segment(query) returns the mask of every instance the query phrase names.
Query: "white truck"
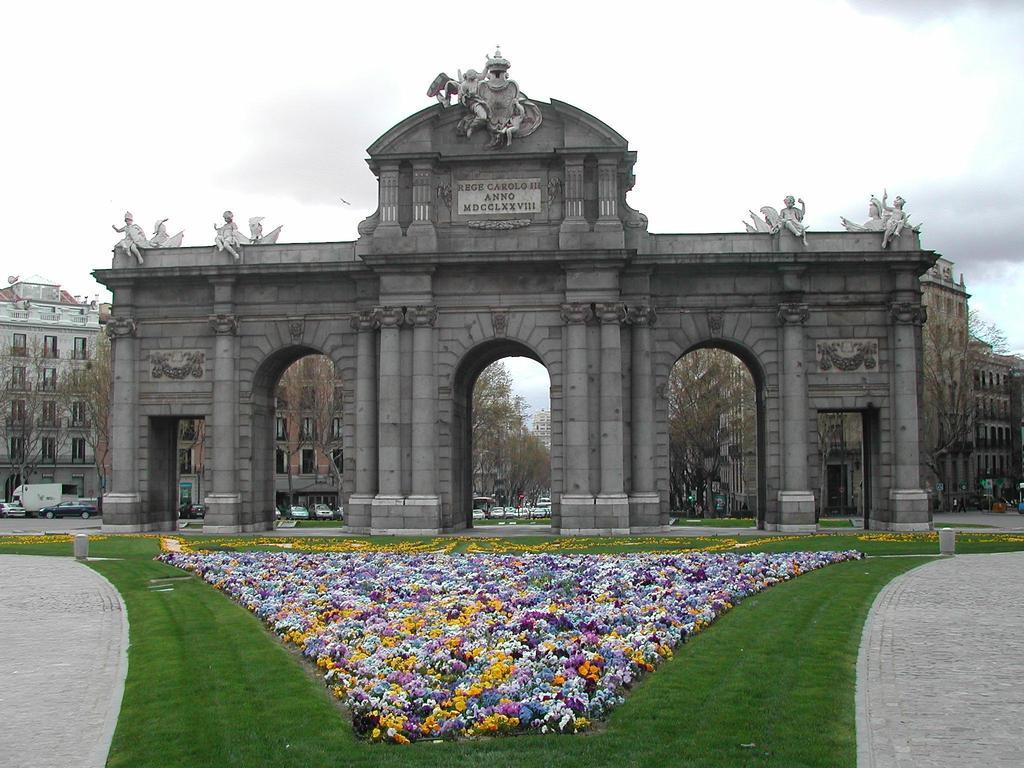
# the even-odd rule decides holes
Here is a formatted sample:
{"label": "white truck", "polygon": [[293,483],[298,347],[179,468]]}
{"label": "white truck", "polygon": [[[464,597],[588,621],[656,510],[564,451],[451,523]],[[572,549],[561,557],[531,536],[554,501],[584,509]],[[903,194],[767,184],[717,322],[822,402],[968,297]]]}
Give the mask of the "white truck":
{"label": "white truck", "polygon": [[27,514],[35,514],[42,508],[55,505],[65,501],[74,501],[78,499],[78,486],[74,484],[48,483],[36,483],[17,486],[12,495],[12,502],[21,505],[25,510]]}

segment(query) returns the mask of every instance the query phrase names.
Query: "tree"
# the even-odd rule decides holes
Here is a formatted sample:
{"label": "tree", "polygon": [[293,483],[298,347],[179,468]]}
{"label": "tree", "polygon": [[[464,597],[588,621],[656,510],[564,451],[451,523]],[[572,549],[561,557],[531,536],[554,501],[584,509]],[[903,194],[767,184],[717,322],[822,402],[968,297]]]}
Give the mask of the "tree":
{"label": "tree", "polygon": [[[691,493],[708,505],[710,484],[719,477],[722,463],[723,448],[729,444],[753,445],[756,426],[753,379],[740,360],[730,353],[716,349],[699,349],[681,358],[671,370],[668,387],[670,458],[670,495],[673,508],[681,508]],[[705,510],[706,517],[712,510]]]}
{"label": "tree", "polygon": [[342,389],[333,362],[324,355],[309,355],[291,365],[281,377],[276,392],[278,417],[285,419],[285,435],[278,443],[286,453],[285,468],[288,480],[289,504],[295,501],[292,468],[293,459],[305,447],[312,447],[318,459],[317,466],[324,462],[335,484],[340,504],[342,492],[343,466],[341,425],[343,416]]}
{"label": "tree", "polygon": [[102,512],[102,496],[106,488],[110,462],[111,434],[111,412],[113,397],[113,372],[110,340],[102,333],[97,336],[92,359],[79,368],[65,369],[62,388],[67,409],[70,414],[72,428],[80,429],[87,445],[92,449],[100,489],[98,507]]}
{"label": "tree", "polygon": [[527,498],[538,495],[550,488],[550,453],[542,441],[527,429],[528,409],[524,399],[513,392],[511,375],[501,361],[486,367],[478,378],[473,389],[472,420],[473,474],[474,490],[482,492],[491,491],[487,495],[517,499],[520,494]]}
{"label": "tree", "polygon": [[41,464],[48,462],[55,464],[69,436],[69,421],[67,417],[67,401],[62,383],[58,378],[60,361],[54,350],[48,349],[36,339],[29,339],[24,347],[7,347],[0,356],[0,409],[2,409],[1,432],[12,472],[21,484],[29,483]]}

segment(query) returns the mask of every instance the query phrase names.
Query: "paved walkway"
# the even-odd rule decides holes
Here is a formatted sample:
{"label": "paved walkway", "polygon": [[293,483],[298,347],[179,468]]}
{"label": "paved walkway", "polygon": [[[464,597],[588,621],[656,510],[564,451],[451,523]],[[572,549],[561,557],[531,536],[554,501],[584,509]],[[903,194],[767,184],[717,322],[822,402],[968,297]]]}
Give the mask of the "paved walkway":
{"label": "paved walkway", "polygon": [[937,768],[941,766],[1000,768],[1020,768],[1024,761],[1024,553],[958,556],[928,563],[894,580],[879,593],[865,627],[858,663],[857,706],[858,767],[863,768]]}
{"label": "paved walkway", "polygon": [[0,765],[22,768],[101,768],[105,764],[121,701],[127,665],[128,627],[124,604],[112,584],[91,569],[68,558],[0,554]]}

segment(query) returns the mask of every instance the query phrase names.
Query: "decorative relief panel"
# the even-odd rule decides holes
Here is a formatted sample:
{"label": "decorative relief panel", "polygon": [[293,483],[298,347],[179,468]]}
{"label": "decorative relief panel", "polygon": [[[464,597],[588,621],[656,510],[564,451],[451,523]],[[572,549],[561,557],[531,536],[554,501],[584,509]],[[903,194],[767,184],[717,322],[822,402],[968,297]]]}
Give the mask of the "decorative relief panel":
{"label": "decorative relief panel", "polygon": [[830,339],[817,341],[816,352],[818,363],[818,370],[824,372],[843,372],[872,371],[878,369],[878,353],[879,343],[877,339]]}
{"label": "decorative relief panel", "polygon": [[175,380],[196,379],[202,379],[204,375],[205,352],[201,351],[162,351],[150,353],[149,358],[151,369],[151,378],[156,379],[171,379]]}

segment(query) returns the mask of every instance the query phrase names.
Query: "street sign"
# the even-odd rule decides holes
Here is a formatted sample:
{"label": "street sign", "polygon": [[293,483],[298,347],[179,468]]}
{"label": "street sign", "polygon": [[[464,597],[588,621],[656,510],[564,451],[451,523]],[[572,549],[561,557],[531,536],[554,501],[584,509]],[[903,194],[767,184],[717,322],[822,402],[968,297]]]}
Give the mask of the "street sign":
{"label": "street sign", "polygon": [[967,481],[961,481],[960,484],[959,489],[962,491],[967,491],[968,489],[968,485]]}
{"label": "street sign", "polygon": [[943,492],[944,490],[944,483],[940,482],[936,483],[936,491],[939,492]]}

